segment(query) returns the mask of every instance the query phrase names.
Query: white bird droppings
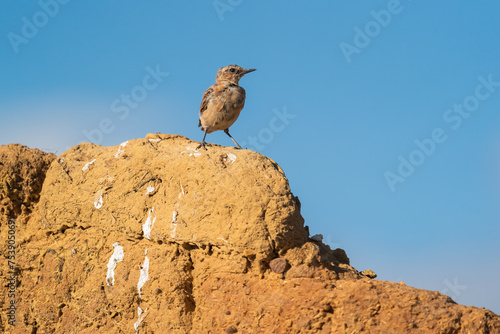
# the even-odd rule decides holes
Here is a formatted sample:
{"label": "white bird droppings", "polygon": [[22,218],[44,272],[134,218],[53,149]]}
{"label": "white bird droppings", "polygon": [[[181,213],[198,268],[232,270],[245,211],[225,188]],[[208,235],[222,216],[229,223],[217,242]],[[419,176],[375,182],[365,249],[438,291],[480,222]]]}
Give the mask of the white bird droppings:
{"label": "white bird droppings", "polygon": [[156,218],[155,214],[154,213],[154,206],[153,208],[149,210],[147,219],[146,220],[142,227],[143,229],[144,237],[150,240],[152,228],[153,228]]}
{"label": "white bird droppings", "polygon": [[173,211],[173,214],[171,224],[171,238],[175,238],[176,237],[177,221],[178,212],[177,211]]}
{"label": "white bird droppings", "polygon": [[187,151],[182,151],[181,153],[191,152],[189,153],[189,157],[190,156],[198,157],[201,156],[202,153],[196,151],[196,149],[190,146],[188,146],[186,147]]}
{"label": "white bird droppings", "polygon": [[96,209],[100,209],[102,207],[103,203],[103,199],[102,194],[103,194],[103,190],[102,189],[98,191],[95,196],[94,206]]}
{"label": "white bird droppings", "polygon": [[124,258],[124,254],[123,247],[119,245],[119,242],[115,242],[113,245],[114,249],[114,251],[108,262],[107,267],[108,268],[106,278],[106,282],[108,286],[110,286],[114,285],[115,280],[114,275],[114,271],[116,267],[118,262],[121,262]]}
{"label": "white bird droppings", "polygon": [[126,142],[121,143],[119,146],[118,150],[114,155],[115,158],[119,158],[124,152],[124,147],[127,145],[128,141],[124,141]]}
{"label": "white bird droppings", "polygon": [[141,294],[141,290],[144,285],[148,280],[149,263],[149,259],[147,256],[147,252],[148,250],[146,248],[145,255],[145,259],[143,264],[140,270],[140,276],[137,285],[139,296],[142,300]]}
{"label": "white bird droppings", "polygon": [[138,328],[144,319],[146,315],[146,313],[148,309],[146,307],[146,309],[144,312],[139,306],[138,308],[138,319],[134,324],[134,328],[137,334],[138,332]]}
{"label": "white bird droppings", "polygon": [[227,156],[227,160],[232,163],[234,163],[237,158],[235,154],[231,153],[227,153],[226,156]]}
{"label": "white bird droppings", "polygon": [[147,189],[147,191],[145,195],[146,196],[154,192],[155,188],[154,186],[148,186]]}
{"label": "white bird droppings", "polygon": [[97,159],[93,159],[92,161],[86,163],[82,169],[82,172],[84,172],[88,170],[89,166],[93,164],[96,160]]}

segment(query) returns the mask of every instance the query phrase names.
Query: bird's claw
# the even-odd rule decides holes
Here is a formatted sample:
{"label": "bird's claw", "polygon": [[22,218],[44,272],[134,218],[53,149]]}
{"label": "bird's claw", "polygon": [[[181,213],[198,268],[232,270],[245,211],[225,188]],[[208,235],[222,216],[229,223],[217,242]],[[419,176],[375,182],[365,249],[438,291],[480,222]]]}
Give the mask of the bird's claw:
{"label": "bird's claw", "polygon": [[202,147],[205,151],[207,151],[207,147],[206,149],[205,144],[203,141],[197,148],[196,146],[196,150],[198,150]]}

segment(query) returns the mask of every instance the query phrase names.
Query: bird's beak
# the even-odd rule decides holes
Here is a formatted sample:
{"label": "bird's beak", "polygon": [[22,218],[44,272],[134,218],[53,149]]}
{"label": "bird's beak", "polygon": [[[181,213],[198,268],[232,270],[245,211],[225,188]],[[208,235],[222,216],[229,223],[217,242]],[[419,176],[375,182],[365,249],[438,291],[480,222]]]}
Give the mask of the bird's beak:
{"label": "bird's beak", "polygon": [[251,72],[256,71],[256,69],[248,69],[244,70],[244,74],[243,72],[244,75]]}

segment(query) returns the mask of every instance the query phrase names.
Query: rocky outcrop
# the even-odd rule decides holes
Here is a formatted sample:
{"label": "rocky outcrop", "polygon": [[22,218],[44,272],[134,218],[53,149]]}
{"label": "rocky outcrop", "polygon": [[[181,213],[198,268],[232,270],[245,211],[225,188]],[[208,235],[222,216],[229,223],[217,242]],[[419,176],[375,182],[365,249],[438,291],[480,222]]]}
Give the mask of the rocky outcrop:
{"label": "rocky outcrop", "polygon": [[[311,238],[300,214],[300,201],[291,194],[285,174],[274,161],[255,152],[211,145],[207,151],[196,151],[197,143],[180,136],[152,134],[143,139],[134,139],[115,147],[104,147],[86,143],[73,147],[57,158],[41,155],[48,161],[52,160],[40,194],[32,187],[32,200],[27,204],[8,193],[2,203],[15,203],[1,208],[8,217],[2,220],[2,238],[6,233],[6,219],[16,222],[16,326],[9,325],[5,312],[0,315],[0,332],[25,333],[248,333],[500,333],[500,318],[488,310],[457,305],[448,297],[438,293],[372,279],[376,275],[371,271],[359,272],[351,266],[344,251],[331,249],[317,238]],[[10,298],[0,294],[0,304],[8,305]],[[2,263],[2,275],[6,275],[8,268]],[[30,184],[22,183],[22,190]]]}
{"label": "rocky outcrop", "polygon": [[37,202],[46,174],[51,162],[57,157],[53,154],[48,154],[36,149],[31,150],[24,146],[17,144],[11,144],[4,146],[0,146],[0,215],[3,219],[14,218],[25,220],[31,212],[33,204]]}
{"label": "rocky outcrop", "polygon": [[9,320],[9,312],[15,313],[15,305],[11,306],[10,302],[16,300],[12,293],[16,288],[17,282],[11,278],[16,276],[20,272],[16,266],[16,222],[23,225],[30,216],[34,205],[38,202],[40,193],[46,174],[51,162],[57,157],[53,154],[49,154],[17,144],[11,144],[0,147],[0,252],[1,256],[0,269],[0,279],[2,283],[0,291],[0,333],[4,333]]}

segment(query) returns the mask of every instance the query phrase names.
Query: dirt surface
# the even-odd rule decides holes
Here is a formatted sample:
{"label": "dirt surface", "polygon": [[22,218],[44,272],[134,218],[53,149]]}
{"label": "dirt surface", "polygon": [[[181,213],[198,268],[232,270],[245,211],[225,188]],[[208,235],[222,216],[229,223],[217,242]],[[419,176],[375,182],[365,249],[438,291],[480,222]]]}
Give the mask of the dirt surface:
{"label": "dirt surface", "polygon": [[[144,139],[134,139],[117,146],[105,147],[85,143],[72,148],[56,158],[38,151],[12,145],[0,147],[0,180],[11,180],[2,195],[2,251],[6,252],[7,219],[16,222],[16,326],[11,326],[5,310],[0,315],[0,332],[13,333],[357,333],[500,333],[500,317],[487,310],[458,305],[445,295],[395,283],[375,280],[372,270],[360,272],[350,266],[348,257],[342,249],[332,250],[317,238],[311,238],[300,214],[300,202],[291,192],[285,174],[274,161],[255,152],[214,145],[208,146],[208,151],[195,151],[198,143],[181,136],[150,134]],[[0,265],[2,280],[9,277],[9,268],[6,260]],[[3,311],[12,300],[3,290],[0,299]]]}

